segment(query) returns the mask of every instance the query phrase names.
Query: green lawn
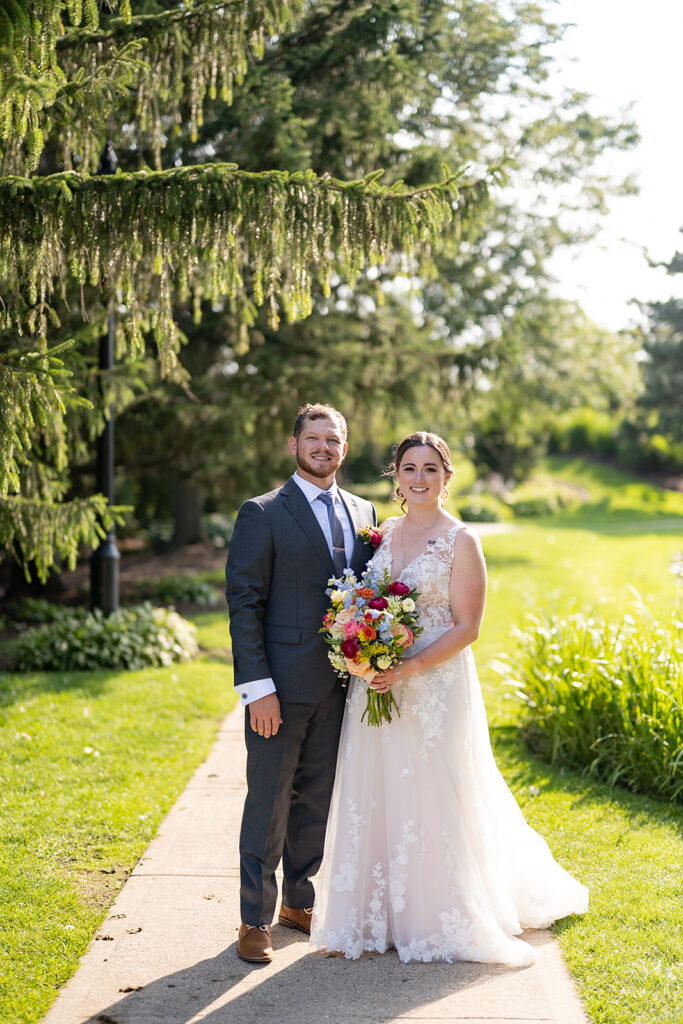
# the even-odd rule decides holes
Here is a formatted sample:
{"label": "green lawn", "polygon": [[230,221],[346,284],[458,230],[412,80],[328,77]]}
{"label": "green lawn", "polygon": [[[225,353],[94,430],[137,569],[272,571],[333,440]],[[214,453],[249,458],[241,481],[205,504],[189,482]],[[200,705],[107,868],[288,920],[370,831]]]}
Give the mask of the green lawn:
{"label": "green lawn", "polygon": [[191,664],[136,672],[0,675],[0,762],[2,766],[0,805],[0,914],[3,935],[0,953],[0,1020],[20,1024],[38,1021],[53,1000],[57,988],[69,977],[131,868],[144,850],[170,806],[210,748],[221,720],[234,703],[231,669],[222,662],[197,661]]}
{"label": "green lawn", "polygon": [[[586,499],[580,508],[549,520],[515,523],[512,531],[484,537],[489,572],[489,594],[483,632],[476,649],[497,759],[532,825],[546,837],[558,859],[591,888],[591,910],[585,917],[560,923],[555,929],[594,1024],[680,1024],[680,993],[683,988],[683,810],[592,783],[578,775],[552,769],[530,757],[518,738],[518,704],[487,665],[514,643],[512,628],[523,624],[524,614],[544,607],[563,613],[585,607],[607,616],[623,614],[635,599],[634,587],[654,614],[670,607],[682,589],[668,569],[675,552],[683,550],[683,495],[659,492],[629,477],[577,460],[547,459],[542,472],[580,487]],[[2,923],[0,1021],[27,1024],[40,1019],[59,985],[69,976],[125,878],[190,775],[206,754],[222,718],[233,704],[225,612],[219,609],[196,616],[204,657],[193,664],[134,673],[0,675],[0,756],[3,764],[0,803],[0,912]]]}

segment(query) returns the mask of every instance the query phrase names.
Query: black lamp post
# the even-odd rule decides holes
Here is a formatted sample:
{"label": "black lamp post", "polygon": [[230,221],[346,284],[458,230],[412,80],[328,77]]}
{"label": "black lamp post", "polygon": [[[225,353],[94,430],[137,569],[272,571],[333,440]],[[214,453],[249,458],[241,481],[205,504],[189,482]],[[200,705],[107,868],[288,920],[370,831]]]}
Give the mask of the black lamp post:
{"label": "black lamp post", "polygon": [[[90,557],[91,608],[99,608],[107,615],[118,609],[119,603],[119,572],[120,554],[117,547],[115,531],[113,525]],[[108,410],[104,428],[97,440],[96,457],[96,484],[98,492],[104,494],[110,506],[114,500],[114,409],[111,405]],[[99,371],[110,371],[114,365],[115,325],[113,312],[109,313],[107,334],[101,337],[99,347]],[[114,174],[118,161],[110,139],[101,153],[97,174]]]}

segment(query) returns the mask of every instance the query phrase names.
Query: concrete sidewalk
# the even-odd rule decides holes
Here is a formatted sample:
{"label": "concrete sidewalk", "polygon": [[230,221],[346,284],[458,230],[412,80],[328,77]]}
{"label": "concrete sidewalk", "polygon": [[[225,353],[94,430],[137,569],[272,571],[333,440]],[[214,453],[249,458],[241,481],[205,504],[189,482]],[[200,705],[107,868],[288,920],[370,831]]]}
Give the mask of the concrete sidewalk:
{"label": "concrete sidewalk", "polygon": [[238,707],[225,721],[214,748],[160,827],[159,833],[130,876],[72,980],[63,988],[43,1024],[320,1024],[390,1024],[395,1021],[462,1022],[497,1024],[588,1024],[551,933],[538,931],[527,936],[540,953],[538,964],[524,969],[472,964],[401,964],[395,953],[365,955],[357,962],[310,952],[304,935],[276,926],[272,929],[276,956],[272,965],[248,966],[237,957],[239,867],[237,841],[245,783],[242,709]]}

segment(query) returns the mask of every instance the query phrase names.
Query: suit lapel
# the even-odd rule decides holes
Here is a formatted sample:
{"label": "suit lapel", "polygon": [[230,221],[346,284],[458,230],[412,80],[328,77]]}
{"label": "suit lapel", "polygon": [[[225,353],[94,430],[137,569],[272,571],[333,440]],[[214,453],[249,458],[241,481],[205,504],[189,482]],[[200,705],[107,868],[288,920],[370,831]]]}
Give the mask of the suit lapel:
{"label": "suit lapel", "polygon": [[327,542],[308,500],[298,485],[291,478],[281,489],[279,493],[285,507],[306,535],[311,545],[321,559],[329,576],[334,575],[334,568]]}

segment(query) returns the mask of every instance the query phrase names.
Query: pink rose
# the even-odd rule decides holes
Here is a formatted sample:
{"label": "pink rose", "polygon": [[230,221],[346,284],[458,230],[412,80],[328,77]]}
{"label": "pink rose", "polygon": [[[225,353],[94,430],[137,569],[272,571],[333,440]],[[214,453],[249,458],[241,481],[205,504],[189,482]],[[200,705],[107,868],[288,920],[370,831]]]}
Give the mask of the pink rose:
{"label": "pink rose", "polygon": [[343,628],[346,639],[351,639],[357,637],[360,630],[360,624],[356,620],[346,623]]}
{"label": "pink rose", "polygon": [[354,613],[353,608],[342,608],[337,612],[336,617],[336,623],[342,626],[345,625],[353,619]]}
{"label": "pink rose", "polygon": [[383,597],[377,597],[368,601],[368,607],[378,611],[382,611],[388,607],[388,601]]}
{"label": "pink rose", "polygon": [[360,646],[358,642],[355,638],[348,638],[341,645],[341,651],[345,658],[353,660],[357,656],[360,650]]}
{"label": "pink rose", "polygon": [[410,587],[400,581],[395,581],[388,586],[388,593],[393,595],[402,597],[407,596],[410,592]]}

